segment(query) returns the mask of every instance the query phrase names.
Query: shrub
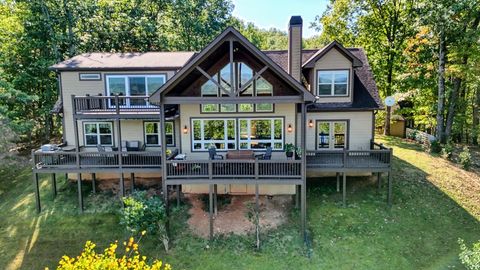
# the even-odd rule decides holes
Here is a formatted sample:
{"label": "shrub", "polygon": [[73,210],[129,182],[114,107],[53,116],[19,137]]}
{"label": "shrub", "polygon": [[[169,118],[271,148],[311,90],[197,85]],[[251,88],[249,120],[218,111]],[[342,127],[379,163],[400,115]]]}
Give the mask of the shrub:
{"label": "shrub", "polygon": [[422,146],[425,151],[432,153],[440,153],[442,149],[441,146],[441,144],[436,140],[432,141],[426,140],[423,144]]}
{"label": "shrub", "polygon": [[452,143],[450,142],[449,142],[443,146],[441,153],[442,157],[446,159],[451,159],[453,152],[454,147]]}
{"label": "shrub", "polygon": [[135,244],[133,236],[131,237],[128,242],[124,242],[125,249],[123,255],[117,255],[118,242],[112,244],[102,253],[97,253],[95,250],[96,245],[90,241],[86,242],[84,249],[80,255],[72,258],[65,255],[61,258],[57,270],[65,270],[82,269],[89,270],[100,269],[121,270],[119,269],[128,270],[171,270],[171,266],[168,264],[163,265],[161,261],[156,260],[151,264],[147,264],[147,256],[141,256],[138,250],[139,244],[138,244],[141,238]]}
{"label": "shrub", "polygon": [[142,231],[146,231],[150,234],[157,235],[163,244],[166,251],[169,251],[169,240],[166,227],[167,217],[163,201],[157,196],[147,196],[147,192],[141,191],[139,192],[135,192],[128,197],[124,198],[125,207],[122,211],[121,224],[125,225],[128,230],[133,233],[138,233]]}
{"label": "shrub", "polygon": [[473,245],[472,249],[471,249],[467,247],[462,239],[459,239],[459,241],[461,252],[459,255],[460,259],[462,263],[467,269],[474,270],[480,270],[480,241],[479,241]]}
{"label": "shrub", "polygon": [[459,161],[463,168],[466,170],[470,169],[470,168],[472,164],[471,155],[469,150],[467,146],[464,146],[463,150],[459,155]]}

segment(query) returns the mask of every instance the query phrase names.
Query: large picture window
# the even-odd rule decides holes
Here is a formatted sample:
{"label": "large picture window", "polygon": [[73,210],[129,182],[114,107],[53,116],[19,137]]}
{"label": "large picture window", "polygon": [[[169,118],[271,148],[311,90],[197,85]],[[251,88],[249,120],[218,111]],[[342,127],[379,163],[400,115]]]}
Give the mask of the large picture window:
{"label": "large picture window", "polygon": [[240,137],[239,139],[240,149],[264,149],[271,146],[273,150],[283,150],[283,141],[284,137],[283,130],[283,118],[260,118],[258,119],[240,119],[239,122]]}
{"label": "large picture window", "polygon": [[[147,101],[141,97],[149,96],[155,91],[159,88],[165,83],[166,79],[165,75],[106,75],[107,91],[107,95],[112,96],[117,95],[129,97],[140,97],[140,98],[121,99],[121,106],[145,106],[149,105]],[[115,105],[114,103],[109,105]]]}
{"label": "large picture window", "polygon": [[349,70],[318,70],[317,73],[317,94],[320,96],[348,96],[349,76]]}
{"label": "large picture window", "polygon": [[94,146],[98,145],[113,146],[113,131],[111,122],[89,122],[83,124],[84,128],[84,142],[86,146]]}
{"label": "large picture window", "polygon": [[[160,145],[161,137],[161,133],[158,131],[160,130],[159,126],[159,122],[144,122],[145,145],[148,146],[158,146]],[[174,127],[174,123],[171,121],[167,121],[163,124],[165,124],[165,129],[166,145],[169,146],[174,146],[175,144]]]}
{"label": "large picture window", "polygon": [[236,149],[236,121],[233,119],[192,119],[192,125],[193,129],[192,136],[192,151],[203,151],[208,150],[211,146],[215,146],[219,150]]}
{"label": "large picture window", "polygon": [[[240,96],[273,96],[273,86],[261,76],[254,80],[252,80],[256,72],[246,64],[242,62],[234,62],[233,67],[235,82],[238,84],[236,89],[241,89],[242,87],[246,87]],[[201,87],[201,93],[202,97],[212,97],[227,96],[228,94],[217,86],[216,82],[222,86],[225,90],[230,91],[231,89],[230,81],[231,77],[231,66],[230,63],[222,68],[217,74],[212,75],[212,79],[205,82]],[[274,112],[273,104],[269,103],[255,104],[201,104],[201,113],[210,113],[223,112],[227,113],[236,112]]]}

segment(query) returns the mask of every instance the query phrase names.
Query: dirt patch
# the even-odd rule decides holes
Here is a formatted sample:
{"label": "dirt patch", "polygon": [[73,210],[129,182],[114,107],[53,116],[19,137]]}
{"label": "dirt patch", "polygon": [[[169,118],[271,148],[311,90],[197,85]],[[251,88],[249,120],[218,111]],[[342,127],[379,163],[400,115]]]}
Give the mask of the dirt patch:
{"label": "dirt patch", "polygon": [[[246,195],[241,195],[231,197],[231,203],[222,207],[214,217],[214,235],[223,234],[230,234],[230,233],[243,235],[254,231],[254,225],[247,217],[248,209],[247,205],[250,203],[254,204],[255,200],[254,196]],[[259,196],[260,208],[259,217],[261,229],[264,230],[273,229],[286,222],[288,211],[292,204],[291,196],[287,195],[278,196]],[[189,200],[192,206],[189,211],[190,217],[188,221],[188,225],[193,232],[198,235],[205,238],[209,236],[209,213],[203,210],[205,208],[199,194],[186,194],[185,198]]]}

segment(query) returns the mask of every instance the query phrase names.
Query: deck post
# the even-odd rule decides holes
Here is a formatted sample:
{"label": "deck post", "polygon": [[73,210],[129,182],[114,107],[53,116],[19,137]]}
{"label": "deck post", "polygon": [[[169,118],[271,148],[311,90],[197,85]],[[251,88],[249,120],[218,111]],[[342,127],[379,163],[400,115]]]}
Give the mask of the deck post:
{"label": "deck post", "polygon": [[257,242],[257,249],[261,248],[260,247],[260,223],[259,216],[260,218],[259,209],[259,186],[257,183],[255,186],[255,219]]}
{"label": "deck post", "polygon": [[216,217],[218,214],[218,187],[216,183],[214,186],[214,213]]}
{"label": "deck post", "polygon": [[347,177],[346,172],[343,172],[343,188],[342,186],[343,190],[342,189],[343,193],[343,197],[342,195],[343,201],[343,206],[346,207],[346,189]]}
{"label": "deck post", "polygon": [[300,185],[295,185],[295,207],[297,210],[300,206],[300,195],[301,189]]}
{"label": "deck post", "polygon": [[304,100],[301,104],[301,122],[300,126],[301,128],[300,137],[302,154],[301,157],[301,178],[302,182],[301,187],[301,224],[303,237],[305,244],[307,241],[307,233],[306,229],[307,225],[306,216],[307,215],[306,210],[306,190],[307,186],[306,179],[306,135],[307,118],[307,107]]}
{"label": "deck post", "polygon": [[378,191],[382,190],[381,189],[382,183],[381,176],[381,172],[377,172],[377,179]]}
{"label": "deck post", "polygon": [[92,173],[91,178],[92,176],[92,193],[95,194],[96,192],[96,173]]}
{"label": "deck post", "polygon": [[57,195],[57,191],[56,178],[56,174],[54,173],[53,172],[51,177],[52,185],[52,191],[53,197],[54,199]]}
{"label": "deck post", "polygon": [[392,194],[393,196],[392,192],[393,186],[392,187],[393,183],[392,184],[393,180],[391,176],[391,172],[389,170],[388,175],[388,194],[387,199],[388,203],[388,207],[391,207],[392,205]]}
{"label": "deck post", "polygon": [[209,239],[212,240],[213,238],[213,185],[211,184],[209,184]]}
{"label": "deck post", "polygon": [[122,202],[123,205],[123,197],[125,197],[125,189],[124,176],[123,172],[121,173],[120,174],[120,184],[119,182],[120,186],[120,198]]}
{"label": "deck post", "polygon": [[133,172],[130,175],[131,186],[131,190],[130,192],[132,195],[135,189],[135,176]]}
{"label": "deck post", "polygon": [[77,185],[78,191],[79,209],[81,213],[83,213],[84,207],[83,203],[82,186],[82,180],[81,173],[77,173]]}
{"label": "deck post", "polygon": [[340,176],[339,172],[336,172],[336,189],[338,193],[340,190]]}
{"label": "deck post", "polygon": [[176,193],[177,207],[181,206],[180,205],[181,198],[180,194],[181,190],[181,185],[176,185]]}
{"label": "deck post", "polygon": [[40,213],[41,211],[40,193],[39,188],[39,182],[38,175],[37,173],[33,173],[33,178],[35,189],[35,197],[37,213]]}

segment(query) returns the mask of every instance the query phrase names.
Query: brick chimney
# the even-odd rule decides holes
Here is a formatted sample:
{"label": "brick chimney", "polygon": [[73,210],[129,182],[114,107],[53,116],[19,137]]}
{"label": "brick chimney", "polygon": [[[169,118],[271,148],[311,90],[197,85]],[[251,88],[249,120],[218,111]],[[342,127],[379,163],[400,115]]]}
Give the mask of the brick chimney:
{"label": "brick chimney", "polygon": [[289,22],[288,35],[288,71],[291,76],[295,79],[300,82],[301,80],[302,51],[302,31],[303,21],[301,16],[292,16]]}

